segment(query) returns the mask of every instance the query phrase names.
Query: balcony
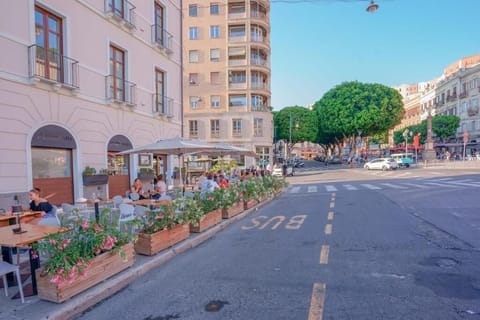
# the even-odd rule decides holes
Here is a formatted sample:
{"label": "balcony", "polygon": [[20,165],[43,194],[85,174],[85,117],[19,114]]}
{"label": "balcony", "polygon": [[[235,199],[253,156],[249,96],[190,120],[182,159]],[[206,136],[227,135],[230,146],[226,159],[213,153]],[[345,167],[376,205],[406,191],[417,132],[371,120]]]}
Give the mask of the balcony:
{"label": "balcony", "polygon": [[237,138],[243,137],[242,136],[242,131],[240,130],[233,130],[232,133],[232,137]]}
{"label": "balcony", "polygon": [[251,64],[257,66],[269,67],[269,64],[268,60],[256,57],[251,57]]}
{"label": "balcony", "polygon": [[251,18],[263,20],[267,20],[267,17],[266,12],[258,10],[251,10],[250,14]]}
{"label": "balcony", "polygon": [[457,98],[456,93],[455,95],[451,95],[447,96],[447,102],[455,101]]}
{"label": "balcony", "polygon": [[136,84],[125,80],[122,78],[114,77],[113,75],[109,75],[105,77],[106,83],[106,101],[113,102],[123,104],[130,106],[136,106]]}
{"label": "balcony", "polygon": [[165,51],[165,53],[169,54],[173,53],[172,46],[172,42],[173,36],[160,25],[156,24],[152,26],[152,43],[156,44],[160,49]]}
{"label": "balcony", "polygon": [[198,130],[194,130],[189,132],[189,137],[193,139],[197,139],[199,137],[199,133]]}
{"label": "balcony", "polygon": [[173,99],[163,95],[158,94],[154,94],[152,95],[153,105],[152,112],[157,114],[166,116],[170,118],[173,117]]}
{"label": "balcony", "polygon": [[459,98],[462,99],[467,97],[467,93],[468,92],[464,91],[459,94]]}
{"label": "balcony", "polygon": [[29,76],[31,78],[37,78],[61,84],[71,88],[79,88],[79,65],[78,61],[36,45],[28,46],[28,54]]}
{"label": "balcony", "polygon": [[135,28],[135,8],[136,8],[133,4],[126,0],[105,0],[104,4],[105,12],[110,18],[124,25],[128,28],[131,29]]}
{"label": "balcony", "polygon": [[265,82],[252,82],[251,85],[251,89],[262,90],[269,90],[269,87],[267,83]]}
{"label": "balcony", "polygon": [[247,60],[245,59],[233,59],[229,58],[228,63],[228,64],[230,67],[241,66],[246,66],[247,64]]}
{"label": "balcony", "polygon": [[251,111],[256,112],[270,112],[272,111],[272,107],[264,105],[252,105],[251,107]]}
{"label": "balcony", "polygon": [[247,88],[247,83],[245,82],[230,82],[229,85],[229,89],[234,90],[246,90]]}
{"label": "balcony", "polygon": [[212,130],[210,136],[212,138],[220,138],[220,131],[218,130]]}

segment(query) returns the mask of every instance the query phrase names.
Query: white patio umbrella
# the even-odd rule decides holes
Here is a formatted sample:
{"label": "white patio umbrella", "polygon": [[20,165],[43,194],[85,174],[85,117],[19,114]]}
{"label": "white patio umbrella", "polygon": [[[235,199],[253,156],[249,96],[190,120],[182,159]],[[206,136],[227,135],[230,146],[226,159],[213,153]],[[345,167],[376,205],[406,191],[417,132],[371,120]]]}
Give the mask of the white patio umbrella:
{"label": "white patio umbrella", "polygon": [[[120,152],[120,154],[150,153],[158,153],[162,154],[175,155],[181,158],[181,165],[183,168],[183,155],[185,154],[203,151],[208,152],[218,151],[222,147],[202,141],[179,137],[176,137],[157,141],[157,142],[143,146],[138,147]],[[182,168],[180,168],[180,181],[182,187],[183,185]]]}
{"label": "white patio umbrella", "polygon": [[[219,157],[223,160],[224,156],[228,155],[233,156],[235,155],[239,156],[243,155],[244,156],[256,157],[256,153],[248,149],[236,146],[231,145],[226,143],[217,143],[214,145],[218,148],[214,150],[207,150],[196,152],[196,154],[198,154],[210,156],[215,156]],[[223,170],[223,162],[222,164],[222,172]]]}

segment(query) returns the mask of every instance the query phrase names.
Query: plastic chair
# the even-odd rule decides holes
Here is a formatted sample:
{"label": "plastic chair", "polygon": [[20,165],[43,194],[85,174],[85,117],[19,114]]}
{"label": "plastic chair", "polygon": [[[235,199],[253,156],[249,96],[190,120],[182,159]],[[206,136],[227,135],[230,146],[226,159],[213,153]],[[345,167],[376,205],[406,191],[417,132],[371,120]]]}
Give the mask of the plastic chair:
{"label": "plastic chair", "polygon": [[57,208],[56,206],[52,206],[52,210],[50,212],[49,211],[45,217],[42,217],[38,223],[38,225],[49,226],[60,226],[61,224],[57,214]]}
{"label": "plastic chair", "polygon": [[144,215],[148,209],[146,209],[148,208],[144,206],[140,206],[138,205],[134,207],[134,214],[136,217],[140,217]]}
{"label": "plastic chair", "polygon": [[120,204],[124,203],[123,202],[123,200],[122,196],[118,195],[117,195],[115,196],[114,196],[112,200],[115,208],[118,208]]}
{"label": "plastic chair", "polygon": [[0,274],[3,278],[3,282],[5,293],[5,294],[8,298],[8,285],[6,275],[12,272],[16,274],[17,282],[20,294],[22,304],[23,302],[24,304],[24,299],[23,288],[21,280],[19,267],[18,265],[14,265],[3,261],[0,261]]}
{"label": "plastic chair", "polygon": [[[120,216],[118,220],[119,222],[118,226],[120,231],[122,231],[122,229],[126,229],[124,227],[125,223],[126,223],[135,219],[135,215],[134,212],[135,208],[133,205],[125,204],[123,204],[123,203],[119,205],[120,212]],[[128,230],[129,232],[133,232],[133,230]]]}
{"label": "plastic chair", "polygon": [[140,197],[138,193],[130,193],[129,196],[130,199],[134,201],[140,200],[139,199]]}

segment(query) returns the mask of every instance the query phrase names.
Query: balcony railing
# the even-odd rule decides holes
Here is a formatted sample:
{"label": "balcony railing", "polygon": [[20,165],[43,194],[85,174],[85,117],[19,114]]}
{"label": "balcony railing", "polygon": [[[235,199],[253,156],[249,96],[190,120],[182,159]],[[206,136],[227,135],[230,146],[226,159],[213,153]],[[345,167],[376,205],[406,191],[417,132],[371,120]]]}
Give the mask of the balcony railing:
{"label": "balcony railing", "polygon": [[459,94],[459,98],[462,99],[467,97],[467,93],[468,92],[464,91]]}
{"label": "balcony railing", "polygon": [[169,117],[173,117],[173,99],[163,95],[159,94],[153,94],[153,113],[159,113],[157,114],[165,115]]}
{"label": "balcony railing", "polygon": [[212,133],[210,134],[211,138],[220,138],[220,132],[216,130],[210,132]]}
{"label": "balcony railing", "polygon": [[251,84],[251,88],[253,89],[268,90],[268,84],[263,82],[252,82]]}
{"label": "balcony railing", "polygon": [[36,45],[28,46],[28,54],[29,76],[32,77],[37,77],[62,84],[74,88],[79,88],[79,65],[78,61],[59,54],[53,51]]}
{"label": "balcony railing", "polygon": [[135,8],[136,8],[133,4],[126,0],[105,0],[104,5],[105,13],[110,15],[113,19],[122,20],[128,28],[135,28]]}
{"label": "balcony railing", "polygon": [[124,103],[130,106],[136,106],[136,84],[125,80],[122,78],[112,76],[114,75],[109,75],[105,77],[106,81],[106,101],[113,101],[119,103]]}
{"label": "balcony railing", "polygon": [[173,36],[159,24],[156,24],[152,25],[152,42],[156,44],[163,49],[168,53],[172,53],[173,52],[172,47],[172,42]]}
{"label": "balcony railing", "polygon": [[242,135],[242,130],[240,129],[236,129],[238,130],[233,130],[232,133],[232,137],[241,137]]}
{"label": "balcony railing", "polygon": [[258,10],[251,10],[250,14],[251,16],[251,18],[253,18],[265,20],[267,16],[266,13]]}
{"label": "balcony railing", "polygon": [[251,57],[251,62],[253,65],[264,66],[268,67],[268,61],[265,59],[258,58],[254,57]]}
{"label": "balcony railing", "polygon": [[199,134],[198,130],[194,130],[196,131],[190,131],[189,133],[189,137],[192,138],[198,138]]}
{"label": "balcony railing", "polygon": [[264,105],[252,105],[251,107],[251,111],[258,112],[270,112],[272,111],[272,107]]}

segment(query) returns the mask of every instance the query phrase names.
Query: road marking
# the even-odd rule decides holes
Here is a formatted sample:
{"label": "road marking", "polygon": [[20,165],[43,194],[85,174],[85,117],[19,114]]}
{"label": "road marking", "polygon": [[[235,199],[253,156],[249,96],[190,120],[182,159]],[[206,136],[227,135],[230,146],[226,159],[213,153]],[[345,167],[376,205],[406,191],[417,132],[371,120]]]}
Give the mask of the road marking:
{"label": "road marking", "polygon": [[335,186],[331,185],[327,185],[326,188],[327,192],[338,191],[338,190]]}
{"label": "road marking", "polygon": [[351,191],[353,190],[357,190],[357,187],[353,186],[354,185],[346,184],[348,185],[343,185],[346,189]]}
{"label": "road marking", "polygon": [[335,204],[334,202],[330,202],[330,208],[334,208]]}
{"label": "road marking", "polygon": [[331,194],[332,198],[336,197],[336,193],[334,192]]}
{"label": "road marking", "polygon": [[308,186],[308,192],[310,193],[317,192],[317,186]]}
{"label": "road marking", "polygon": [[453,188],[458,188],[459,186],[445,184],[430,182],[424,182],[424,184],[429,185],[444,187]]}
{"label": "road marking", "polygon": [[402,173],[397,175],[396,177],[402,177],[408,175],[412,174],[410,173],[412,172],[404,172]]}
{"label": "road marking", "polygon": [[480,186],[475,184],[469,183],[457,182],[453,181],[449,181],[447,182],[451,184],[458,185],[472,187],[480,187]]}
{"label": "road marking", "polygon": [[327,220],[333,220],[334,216],[334,212],[333,211],[329,211],[331,212],[328,212]]}
{"label": "road marking", "polygon": [[290,193],[298,193],[300,191],[300,187],[298,186],[294,187],[290,190]]}
{"label": "road marking", "polygon": [[325,227],[325,233],[326,235],[330,235],[332,232],[333,227],[332,224],[327,224]]}
{"label": "road marking", "polygon": [[378,190],[382,189],[382,188],[369,184],[360,184],[363,186],[369,189],[374,190]]}
{"label": "road marking", "polygon": [[387,183],[381,183],[381,185],[382,185],[393,188],[394,189],[407,189],[407,187],[405,187],[393,184]]}
{"label": "road marking", "polygon": [[328,264],[329,252],[329,245],[322,245],[320,256],[320,264]]}
{"label": "road marking", "polygon": [[406,185],[416,188],[425,189],[430,189],[428,188],[430,187],[426,186],[420,184],[408,183],[403,183],[401,184]]}
{"label": "road marking", "polygon": [[310,308],[308,318],[308,320],[321,320],[323,319],[323,315],[324,305],[326,294],[326,285],[323,283],[314,283],[312,292]]}
{"label": "road marking", "polygon": [[434,181],[442,181],[451,180],[454,178],[449,177],[447,178],[441,178],[433,180]]}

